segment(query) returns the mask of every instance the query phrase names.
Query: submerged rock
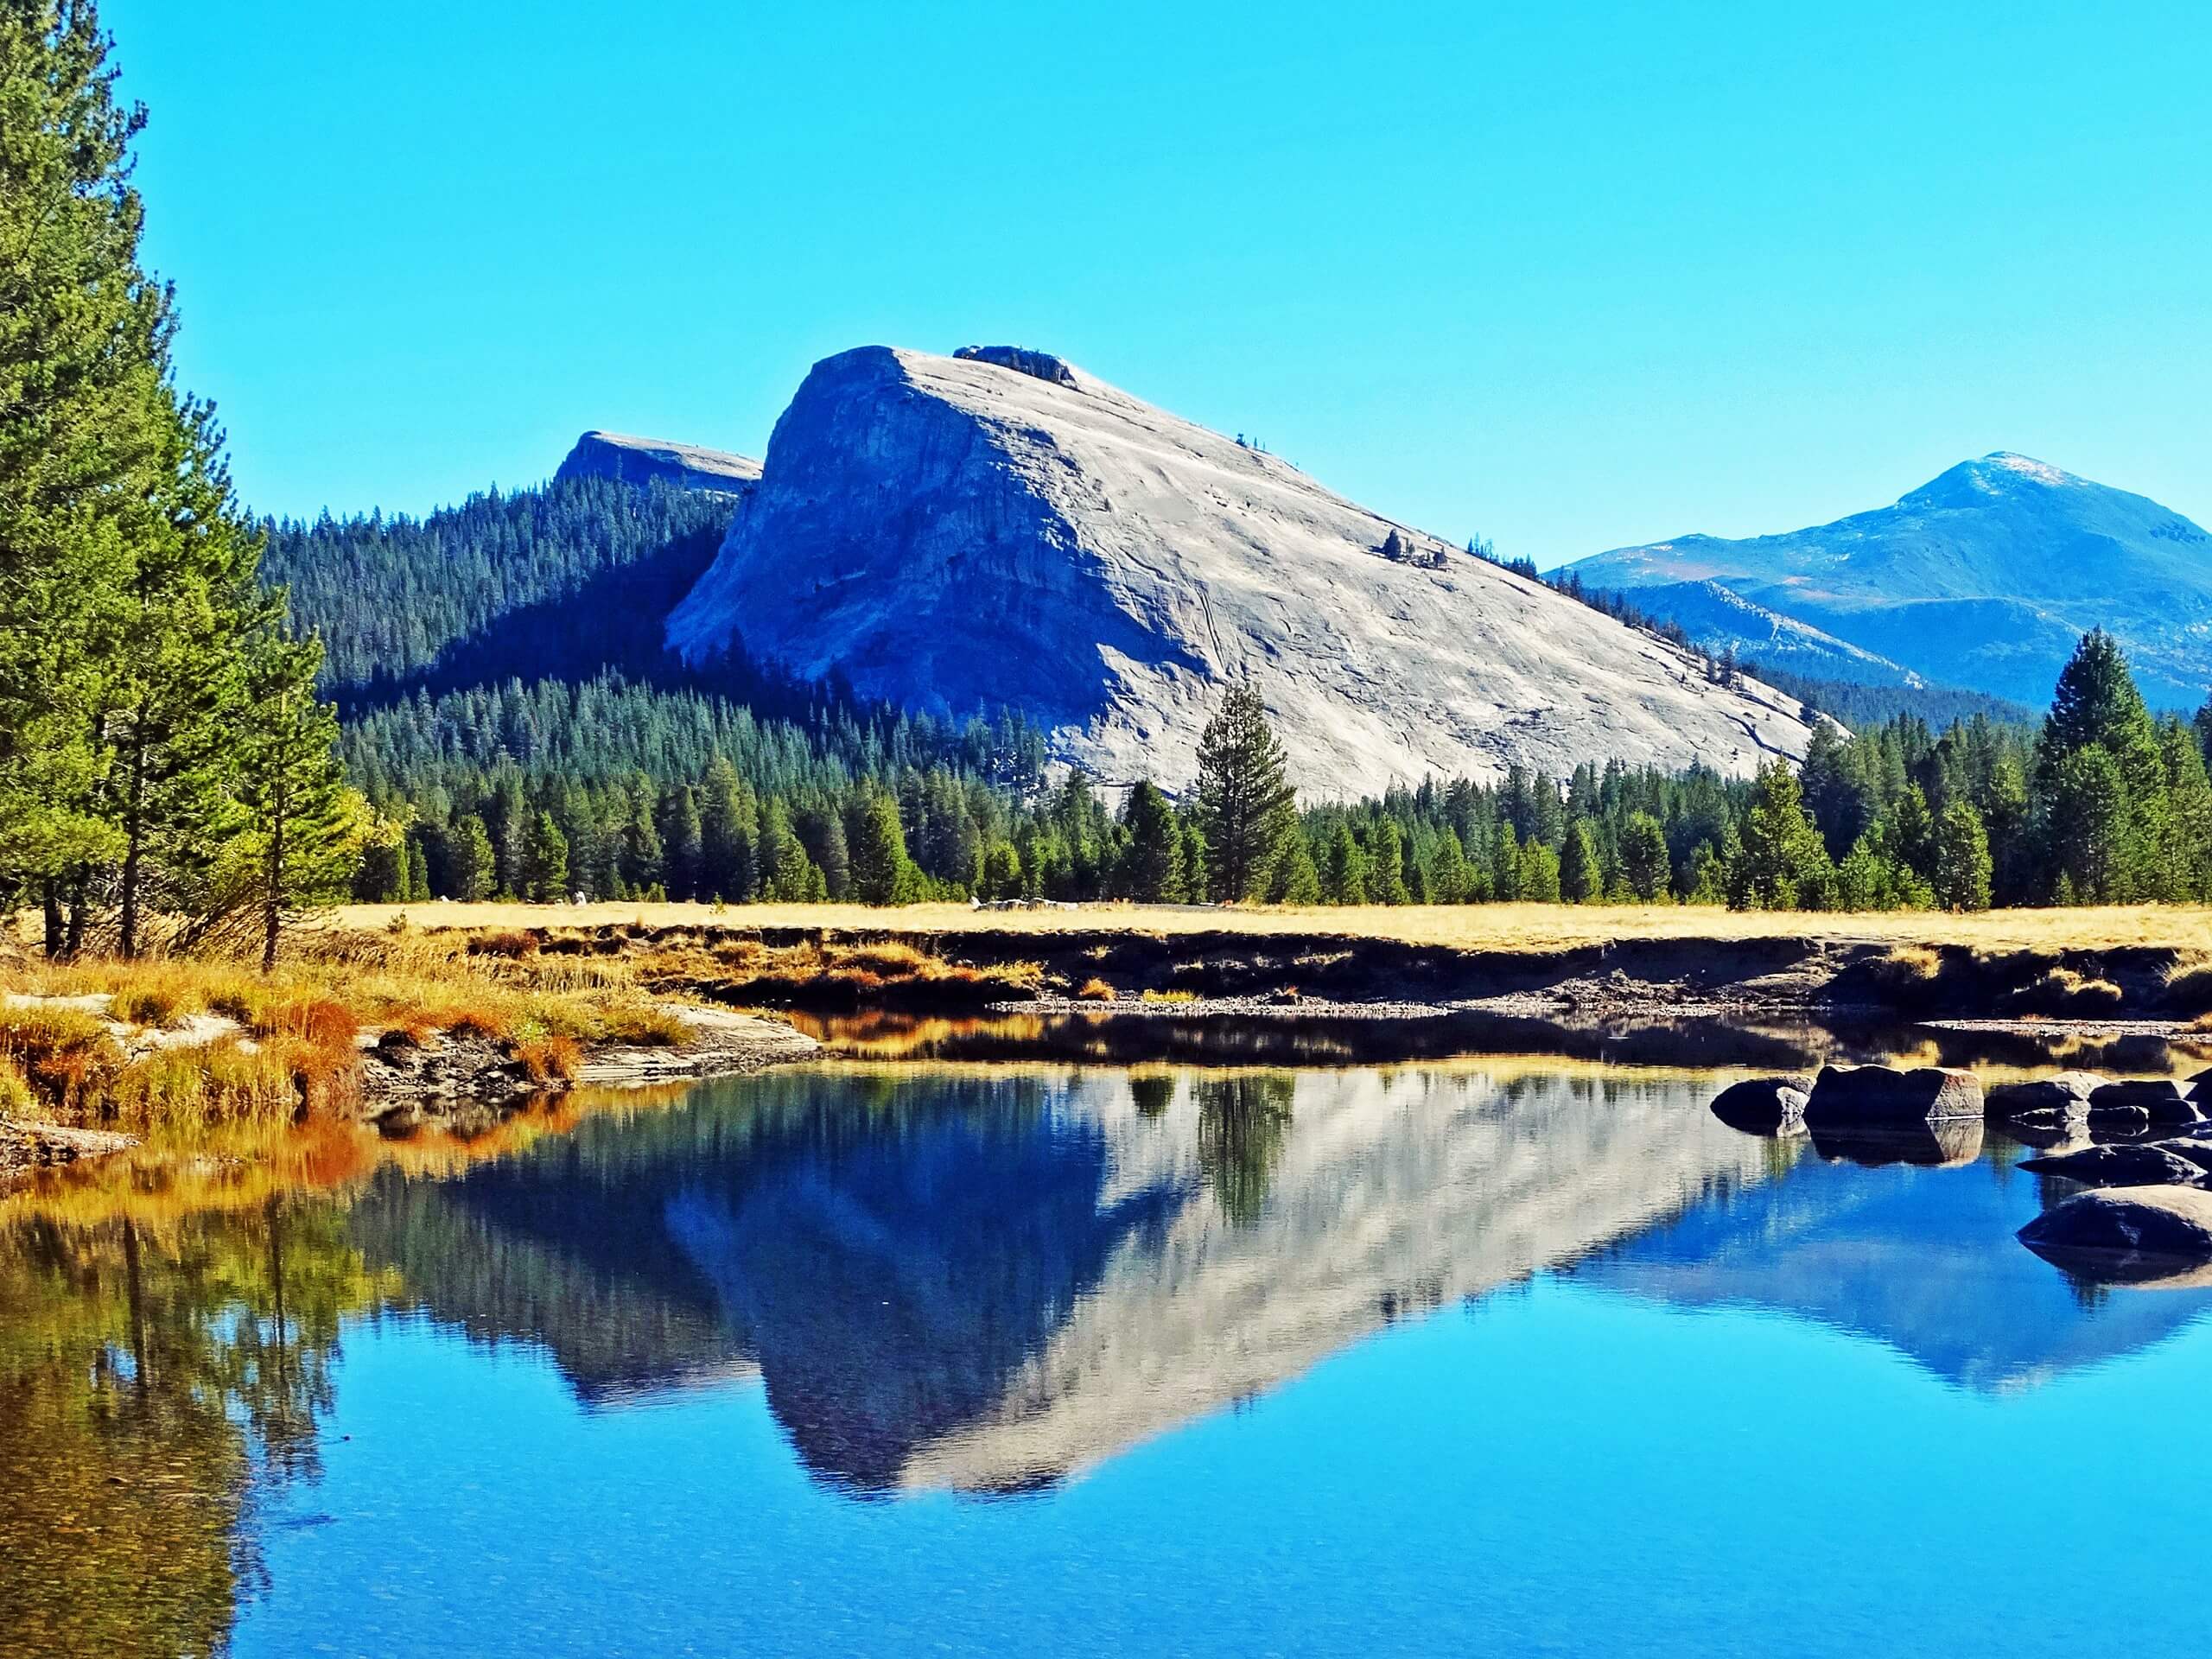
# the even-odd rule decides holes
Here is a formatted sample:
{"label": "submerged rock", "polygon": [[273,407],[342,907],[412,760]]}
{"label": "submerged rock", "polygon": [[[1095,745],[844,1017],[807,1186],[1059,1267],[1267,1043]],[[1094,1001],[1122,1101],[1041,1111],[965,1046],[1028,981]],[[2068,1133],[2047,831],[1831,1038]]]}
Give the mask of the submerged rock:
{"label": "submerged rock", "polygon": [[2182,1127],[2204,1121],[2205,1112],[2189,1097],[2188,1085],[2171,1079],[2134,1079],[2106,1084],[2091,1093],[2090,1103],[2093,1113],[2130,1107],[2141,1109],[2152,1127]]}
{"label": "submerged rock", "polygon": [[1980,1079],[1974,1072],[1958,1069],[1928,1067],[1906,1071],[1878,1065],[1850,1068],[1825,1066],[1814,1086],[1804,1114],[1808,1126],[1815,1129],[1904,1128],[1939,1120],[1984,1116],[1985,1106]]}
{"label": "submerged rock", "polygon": [[1996,1084],[1987,1089],[1985,1096],[1986,1114],[1993,1118],[2010,1119],[2030,1113],[2056,1112],[2065,1116],[2086,1117],[2091,1096],[2096,1089],[2107,1085],[2110,1080],[2094,1072],[2071,1071],[2031,1080]]}
{"label": "submerged rock", "polygon": [[2197,1136],[2174,1136],[2152,1143],[2161,1148],[2192,1163],[2209,1174],[2212,1174],[2212,1139]]}
{"label": "submerged rock", "polygon": [[2212,1262],[2212,1192],[2193,1186],[2155,1185],[2108,1188],[2081,1193],[2043,1213],[2018,1231],[2022,1243],[2055,1263],[2086,1276],[2118,1282],[2138,1282],[2167,1278],[2190,1265]]}
{"label": "submerged rock", "polygon": [[1769,1135],[1802,1133],[1804,1128],[1803,1115],[1810,1093],[1810,1079],[1800,1076],[1741,1080],[1723,1091],[1711,1104],[1710,1110],[1721,1122],[1746,1133]]}
{"label": "submerged rock", "polygon": [[2165,1147],[2152,1144],[2094,1146],[2063,1154],[2041,1156],[2023,1160],[2019,1167],[2041,1174],[2058,1176],[2094,1187],[2199,1184],[2203,1179],[2203,1167]]}

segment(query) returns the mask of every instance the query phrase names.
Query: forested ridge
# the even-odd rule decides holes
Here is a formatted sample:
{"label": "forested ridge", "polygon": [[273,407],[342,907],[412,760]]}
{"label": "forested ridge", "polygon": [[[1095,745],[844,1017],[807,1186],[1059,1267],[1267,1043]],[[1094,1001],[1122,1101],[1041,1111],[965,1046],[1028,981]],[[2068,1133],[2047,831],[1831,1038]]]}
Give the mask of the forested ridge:
{"label": "forested ridge", "polygon": [[326,685],[349,709],[408,689],[449,690],[518,676],[574,680],[611,668],[648,676],[660,664],[662,620],[711,562],[734,510],[728,495],[578,476],[511,493],[487,492],[421,518],[378,514],[267,522],[266,577],[289,588],[296,613],[323,639]]}

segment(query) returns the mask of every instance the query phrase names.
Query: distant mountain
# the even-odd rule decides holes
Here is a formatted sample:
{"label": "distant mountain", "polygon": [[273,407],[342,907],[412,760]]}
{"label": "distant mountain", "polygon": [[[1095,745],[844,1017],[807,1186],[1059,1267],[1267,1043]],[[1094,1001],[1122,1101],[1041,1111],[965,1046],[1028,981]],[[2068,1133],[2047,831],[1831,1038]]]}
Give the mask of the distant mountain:
{"label": "distant mountain", "polygon": [[1795,702],[1761,685],[1720,686],[1688,653],[1518,575],[1337,497],[1283,461],[1148,405],[1042,352],[972,347],[952,358],[867,346],[817,363],[776,426],[761,481],[738,512],[718,558],[669,620],[668,642],[695,663],[733,649],[809,679],[840,675],[863,696],[957,716],[1011,705],[1047,731],[1056,755],[1113,781],[1148,775],[1179,786],[1193,777],[1198,735],[1230,683],[1247,678],[1266,699],[1302,788],[1322,798],[1375,792],[1433,775],[1497,779],[1515,763],[1559,776],[1594,758],[1678,767],[1697,761],[1741,777],[1770,754],[1800,755],[1809,734]]}
{"label": "distant mountain", "polygon": [[760,463],[747,457],[680,442],[594,430],[582,434],[556,474],[556,482],[582,477],[601,477],[636,485],[661,482],[680,489],[703,490],[741,495],[747,493],[761,474]]}
{"label": "distant mountain", "polygon": [[[1698,535],[1602,553],[1568,567],[1587,587],[1620,592],[1651,615],[1677,620],[1694,639],[1811,675],[1892,684],[1900,671],[1936,683],[1967,687],[2040,707],[2083,632],[2102,626],[2122,640],[2147,697],[2163,707],[2196,708],[2212,688],[2212,534],[2159,504],[2003,451],[1952,468],[1890,506],[1802,531],[1736,541]],[[1778,629],[1774,645],[1751,645],[1746,636],[1770,625]],[[1751,610],[1734,612],[1720,594],[1743,601]]]}

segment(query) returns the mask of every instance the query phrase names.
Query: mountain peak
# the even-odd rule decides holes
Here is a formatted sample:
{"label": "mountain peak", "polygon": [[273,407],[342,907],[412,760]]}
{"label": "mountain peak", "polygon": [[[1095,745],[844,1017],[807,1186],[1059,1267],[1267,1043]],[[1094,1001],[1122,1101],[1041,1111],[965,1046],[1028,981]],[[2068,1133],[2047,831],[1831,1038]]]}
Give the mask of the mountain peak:
{"label": "mountain peak", "polygon": [[1899,500],[1901,505],[1974,506],[1986,505],[1989,499],[2037,489],[2079,487],[2086,481],[2055,466],[2016,452],[1999,451],[1958,464]]}
{"label": "mountain peak", "polygon": [[1259,690],[1290,753],[1294,779],[1315,799],[1374,793],[1432,777],[1503,778],[1512,765],[1563,777],[1592,756],[1748,775],[1770,754],[1802,755],[1810,732],[1780,693],[1714,683],[1673,645],[1336,495],[1275,457],[1155,408],[1046,352],[984,345],[952,356],[864,346],[817,363],[773,430],[763,478],[708,571],[667,621],[668,643],[695,662],[731,649],[810,681],[838,673],[858,694],[955,719],[1013,705],[1046,732],[1053,757],[1110,783],[1149,777],[1179,787],[1194,774],[1200,739],[1226,685],[1243,680]]}
{"label": "mountain peak", "polygon": [[594,429],[582,434],[556,474],[556,480],[584,476],[604,477],[641,486],[658,480],[681,489],[741,494],[748,491],[761,475],[761,464],[749,458],[687,443]]}

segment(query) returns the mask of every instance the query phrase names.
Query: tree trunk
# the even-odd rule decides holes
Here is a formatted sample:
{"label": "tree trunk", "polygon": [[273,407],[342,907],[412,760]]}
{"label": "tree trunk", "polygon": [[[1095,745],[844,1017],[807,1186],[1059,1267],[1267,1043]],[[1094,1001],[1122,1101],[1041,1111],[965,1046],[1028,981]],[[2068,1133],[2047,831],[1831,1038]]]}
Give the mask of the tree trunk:
{"label": "tree trunk", "polygon": [[142,876],[144,829],[145,747],[143,737],[143,709],[135,727],[131,748],[130,780],[125,810],[126,851],[121,874],[118,953],[127,961],[138,955],[139,893]]}
{"label": "tree trunk", "polygon": [[83,946],[87,910],[87,877],[81,871],[75,879],[69,895],[65,956],[73,962],[80,955]]}
{"label": "tree trunk", "polygon": [[285,777],[280,769],[272,798],[273,809],[264,897],[263,974],[271,974],[275,969],[282,919],[283,881],[284,838],[288,804]]}
{"label": "tree trunk", "polygon": [[56,880],[48,877],[41,885],[41,894],[44,950],[48,961],[60,960],[65,949],[63,910],[60,886]]}

